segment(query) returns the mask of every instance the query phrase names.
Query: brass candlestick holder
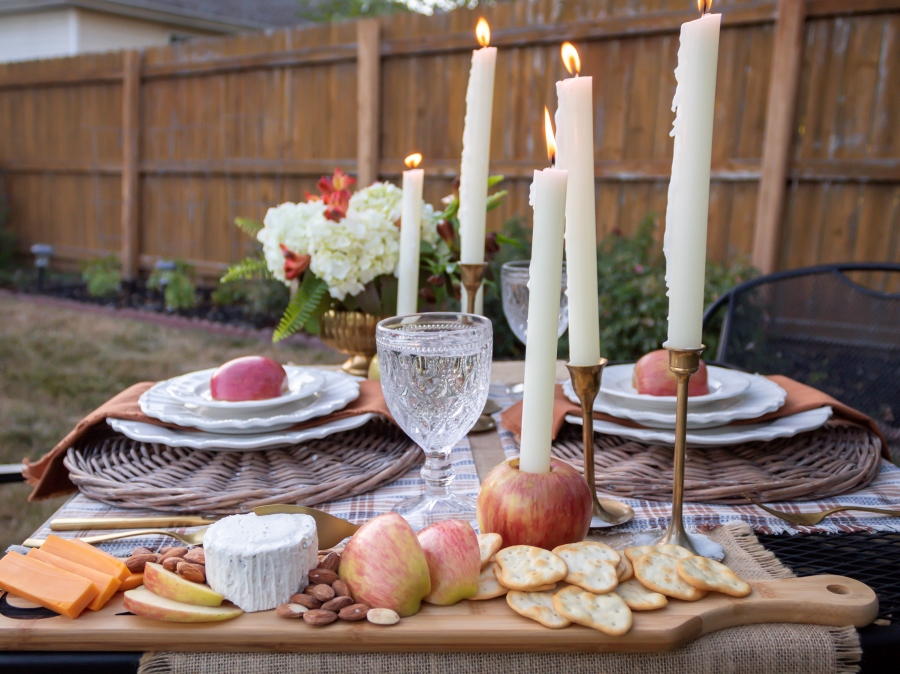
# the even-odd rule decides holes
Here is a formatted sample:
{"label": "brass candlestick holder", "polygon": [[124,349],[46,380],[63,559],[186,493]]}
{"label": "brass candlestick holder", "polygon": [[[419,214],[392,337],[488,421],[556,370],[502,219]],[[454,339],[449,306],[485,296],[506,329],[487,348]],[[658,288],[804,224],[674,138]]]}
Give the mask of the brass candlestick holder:
{"label": "brass candlestick holder", "polygon": [[593,516],[611,525],[623,524],[633,518],[633,509],[625,504],[613,499],[599,498],[596,492],[594,455],[593,405],[600,388],[603,370],[608,361],[602,357],[597,365],[587,366],[566,365],[569,371],[574,391],[579,399],[582,409],[584,457],[584,476],[592,494],[593,506]]}
{"label": "brass candlestick holder", "polygon": [[477,294],[483,282],[483,280],[486,264],[464,264],[460,263],[462,285],[466,288],[467,300],[467,304],[466,313],[475,314],[475,303]]}
{"label": "brass candlestick holder", "polygon": [[673,476],[673,489],[672,512],[670,524],[666,532],[655,544],[677,544],[697,554],[684,528],[683,521],[684,476],[685,468],[689,379],[699,369],[700,355],[705,348],[702,344],[699,349],[678,349],[666,347],[669,353],[669,368],[676,375],[677,388],[676,419]]}

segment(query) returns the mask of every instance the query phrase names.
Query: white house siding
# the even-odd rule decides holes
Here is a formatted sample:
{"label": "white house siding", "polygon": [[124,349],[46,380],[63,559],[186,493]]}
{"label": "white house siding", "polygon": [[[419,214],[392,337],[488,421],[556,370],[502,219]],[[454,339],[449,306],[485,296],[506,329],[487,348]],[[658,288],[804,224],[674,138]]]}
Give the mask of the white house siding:
{"label": "white house siding", "polygon": [[156,22],[117,16],[78,9],[60,9],[16,14],[0,15],[0,62],[18,61],[65,56],[130,48],[140,48],[167,44],[173,36],[205,35],[209,33]]}
{"label": "white house siding", "polygon": [[17,61],[73,55],[77,53],[77,26],[76,11],[71,8],[0,16],[0,62]]}

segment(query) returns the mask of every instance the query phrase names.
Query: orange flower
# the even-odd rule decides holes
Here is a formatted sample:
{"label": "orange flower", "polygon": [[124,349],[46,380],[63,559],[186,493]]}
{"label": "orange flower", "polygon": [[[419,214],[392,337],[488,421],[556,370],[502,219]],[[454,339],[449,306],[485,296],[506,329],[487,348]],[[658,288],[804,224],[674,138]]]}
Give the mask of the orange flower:
{"label": "orange flower", "polygon": [[335,192],[348,190],[357,180],[345,174],[337,167],[332,177],[324,176],[318,181],[317,186],[322,193],[326,197]]}
{"label": "orange flower", "polygon": [[309,266],[311,261],[311,256],[308,254],[299,255],[289,250],[283,242],[280,246],[284,256],[284,272],[286,280],[294,280],[303,274]]}
{"label": "orange flower", "polygon": [[337,222],[342,220],[346,215],[351,194],[348,188],[357,181],[337,168],[332,176],[323,176],[316,185],[322,194],[319,196],[306,193],[307,202],[323,200],[326,204],[325,218]]}

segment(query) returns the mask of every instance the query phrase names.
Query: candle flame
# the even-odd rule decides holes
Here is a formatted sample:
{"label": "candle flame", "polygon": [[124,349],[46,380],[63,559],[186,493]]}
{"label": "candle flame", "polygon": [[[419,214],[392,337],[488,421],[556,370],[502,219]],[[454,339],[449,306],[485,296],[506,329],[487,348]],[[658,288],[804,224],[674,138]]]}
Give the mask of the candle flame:
{"label": "candle flame", "polygon": [[490,43],[490,28],[488,23],[482,16],[477,23],[475,32],[478,42],[481,47],[487,47]]}
{"label": "candle flame", "polygon": [[564,64],[569,74],[576,74],[580,73],[581,63],[579,55],[576,48],[569,42],[564,42],[561,48],[561,56]]}
{"label": "candle flame", "polygon": [[710,12],[712,5],[712,0],[697,0],[698,11],[700,12],[702,16]]}
{"label": "candle flame", "polygon": [[557,152],[557,148],[551,117],[549,111],[545,105],[545,133],[548,157],[552,166],[555,165],[555,157]]}
{"label": "candle flame", "polygon": [[421,153],[414,153],[405,158],[404,162],[407,167],[412,169],[418,167],[421,162],[423,157]]}

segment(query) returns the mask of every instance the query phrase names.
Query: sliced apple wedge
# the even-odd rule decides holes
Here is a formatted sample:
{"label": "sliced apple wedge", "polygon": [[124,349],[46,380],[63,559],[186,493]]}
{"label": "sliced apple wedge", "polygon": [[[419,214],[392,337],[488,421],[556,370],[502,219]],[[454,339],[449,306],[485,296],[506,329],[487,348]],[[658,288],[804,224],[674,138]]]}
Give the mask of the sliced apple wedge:
{"label": "sliced apple wedge", "polygon": [[166,570],[160,564],[152,563],[146,563],[145,568],[143,582],[144,587],[159,596],[175,601],[197,606],[217,607],[221,604],[224,598],[221,594],[215,592],[207,585],[186,580],[177,574]]}
{"label": "sliced apple wedge", "polygon": [[193,605],[175,601],[155,594],[143,586],[124,593],[123,606],[129,611],[139,616],[162,621],[191,623],[221,621],[232,619],[244,613],[241,609],[231,606],[220,606],[214,607]]}

